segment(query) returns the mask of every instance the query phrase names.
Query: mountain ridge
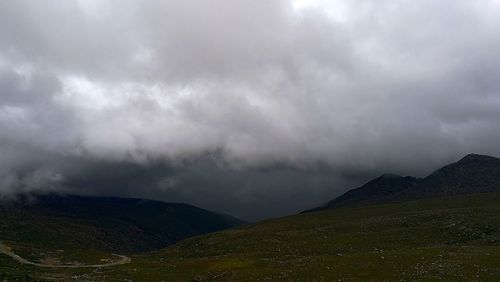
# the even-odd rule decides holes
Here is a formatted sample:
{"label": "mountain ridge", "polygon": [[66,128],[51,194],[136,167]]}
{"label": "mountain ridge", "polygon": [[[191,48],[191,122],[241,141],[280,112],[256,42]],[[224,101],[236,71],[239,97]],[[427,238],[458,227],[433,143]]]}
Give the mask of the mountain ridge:
{"label": "mountain ridge", "polygon": [[102,197],[89,196],[49,194],[21,195],[17,199],[0,201],[0,238],[4,240],[16,240],[22,237],[24,242],[31,242],[36,245],[55,245],[65,241],[69,246],[74,247],[89,245],[96,249],[118,252],[134,253],[152,250],[164,247],[186,238],[234,227],[245,223],[236,218],[202,209],[191,205],[180,203],[168,203],[159,201],[134,198]]}
{"label": "mountain ridge", "polygon": [[374,204],[380,204],[413,200],[437,197],[442,197],[475,193],[494,192],[500,191],[500,159],[492,156],[476,154],[468,154],[456,162],[444,166],[436,170],[424,178],[418,178],[410,176],[403,176],[391,174],[384,174],[374,179],[359,187],[349,190],[343,194],[321,206],[303,211],[303,213],[343,207],[356,207]]}

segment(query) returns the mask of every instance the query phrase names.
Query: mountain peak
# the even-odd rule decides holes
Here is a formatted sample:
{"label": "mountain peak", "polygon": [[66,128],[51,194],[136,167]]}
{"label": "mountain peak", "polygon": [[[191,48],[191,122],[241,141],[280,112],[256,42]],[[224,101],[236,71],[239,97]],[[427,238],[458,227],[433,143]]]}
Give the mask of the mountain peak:
{"label": "mountain peak", "polygon": [[476,154],[472,153],[465,156],[460,160],[456,163],[459,163],[471,161],[484,161],[493,160],[497,160],[499,159],[491,156],[485,155]]}
{"label": "mountain peak", "polygon": [[428,176],[424,178],[419,179],[409,176],[404,177],[392,174],[384,174],[368,182],[360,187],[350,190],[323,206],[312,210],[318,210],[328,208],[348,207],[391,202],[437,197],[460,195],[475,193],[496,192],[500,191],[500,158],[485,155],[475,154],[468,154],[459,161],[447,165],[438,169]]}

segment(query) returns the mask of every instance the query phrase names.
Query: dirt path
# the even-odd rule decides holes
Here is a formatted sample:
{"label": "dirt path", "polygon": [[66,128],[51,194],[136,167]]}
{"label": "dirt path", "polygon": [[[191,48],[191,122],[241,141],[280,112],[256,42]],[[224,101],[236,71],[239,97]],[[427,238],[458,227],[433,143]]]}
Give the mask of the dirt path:
{"label": "dirt path", "polygon": [[51,265],[32,262],[16,254],[8,247],[0,242],[0,252],[23,264],[25,264],[39,267],[56,268],[96,268],[107,267],[126,264],[132,260],[130,258],[122,255],[114,254],[112,255],[119,257],[120,259],[114,262],[103,264],[79,265]]}

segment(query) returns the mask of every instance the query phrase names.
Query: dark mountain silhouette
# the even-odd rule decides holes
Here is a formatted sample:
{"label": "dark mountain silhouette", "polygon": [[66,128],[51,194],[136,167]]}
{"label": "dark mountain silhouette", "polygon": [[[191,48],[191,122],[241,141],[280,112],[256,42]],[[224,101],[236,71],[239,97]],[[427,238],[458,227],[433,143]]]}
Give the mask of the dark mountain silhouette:
{"label": "dark mountain silhouette", "polygon": [[466,156],[459,161],[443,167],[437,170],[430,175],[419,181],[418,185],[404,191],[398,198],[405,199],[415,199],[439,196],[451,196],[465,194],[476,193],[493,192],[500,191],[500,159],[495,157],[473,154]]}
{"label": "dark mountain silhouette", "polygon": [[404,177],[398,175],[386,174],[372,180],[360,187],[351,190],[331,201],[322,207],[309,210],[310,211],[321,210],[325,208],[334,208],[345,207],[360,206],[378,202],[378,201],[383,200],[417,184],[417,179],[409,176]]}
{"label": "dark mountain silhouette", "polygon": [[59,246],[64,245],[76,248],[86,246],[90,248],[130,253],[145,251],[161,248],[185,238],[229,228],[242,224],[242,221],[229,216],[212,212],[186,204],[170,203],[150,200],[127,198],[71,196],[64,196],[53,194],[31,196],[24,195],[13,201],[6,201],[0,202],[0,239],[7,240],[30,242],[34,244]]}
{"label": "dark mountain silhouette", "polygon": [[439,169],[423,179],[419,179],[408,176],[404,177],[396,175],[384,175],[373,180],[358,188],[349,191],[329,202],[323,206],[305,211],[306,212],[314,211],[332,208],[347,207],[355,207],[373,204],[379,204],[436,197],[441,197],[476,193],[495,192],[500,191],[500,159],[489,156],[474,154],[469,154],[457,162],[450,164]]}

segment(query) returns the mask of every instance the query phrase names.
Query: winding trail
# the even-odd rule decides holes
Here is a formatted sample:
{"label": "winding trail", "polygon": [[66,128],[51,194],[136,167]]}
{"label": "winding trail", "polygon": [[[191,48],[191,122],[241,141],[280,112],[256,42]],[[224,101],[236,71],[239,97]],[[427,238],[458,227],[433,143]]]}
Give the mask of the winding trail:
{"label": "winding trail", "polygon": [[28,260],[16,254],[8,247],[0,242],[0,252],[23,264],[35,266],[39,267],[54,268],[98,268],[107,267],[126,264],[132,261],[129,257],[117,254],[112,255],[119,257],[120,259],[114,262],[103,264],[78,265],[53,265],[37,263]]}

